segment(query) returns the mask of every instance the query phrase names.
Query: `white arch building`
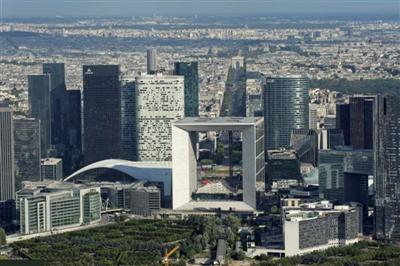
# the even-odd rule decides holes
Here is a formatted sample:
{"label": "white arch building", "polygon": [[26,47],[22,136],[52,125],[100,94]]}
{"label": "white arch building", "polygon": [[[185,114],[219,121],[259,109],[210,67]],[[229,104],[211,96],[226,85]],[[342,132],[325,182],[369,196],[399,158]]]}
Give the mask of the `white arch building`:
{"label": "white arch building", "polygon": [[[188,117],[172,123],[172,162],[173,176],[172,181],[173,209],[183,210],[204,209],[220,208],[222,210],[251,211],[257,209],[256,196],[258,184],[264,184],[265,179],[264,134],[264,119],[261,117],[228,117],[208,118]],[[242,144],[243,190],[243,201],[196,201],[192,200],[192,193],[196,191],[197,185],[197,171],[196,148],[197,136],[196,132],[207,132],[210,131],[238,131],[242,132],[243,141]]]}

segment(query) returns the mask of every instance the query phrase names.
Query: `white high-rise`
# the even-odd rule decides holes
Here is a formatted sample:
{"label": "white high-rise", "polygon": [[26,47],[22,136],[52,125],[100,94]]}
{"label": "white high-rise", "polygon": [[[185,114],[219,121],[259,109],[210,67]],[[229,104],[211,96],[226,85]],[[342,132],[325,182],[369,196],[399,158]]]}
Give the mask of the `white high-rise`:
{"label": "white high-rise", "polygon": [[183,76],[174,76],[158,74],[156,75],[141,75],[135,79],[135,85],[137,128],[136,132],[137,142],[137,159],[140,161],[171,161],[171,123],[184,117],[184,80]]}

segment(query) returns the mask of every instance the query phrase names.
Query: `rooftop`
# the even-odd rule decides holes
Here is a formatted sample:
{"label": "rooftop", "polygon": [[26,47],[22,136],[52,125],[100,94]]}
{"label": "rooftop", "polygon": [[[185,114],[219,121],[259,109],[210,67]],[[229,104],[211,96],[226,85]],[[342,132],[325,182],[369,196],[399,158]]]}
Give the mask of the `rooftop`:
{"label": "rooftop", "polygon": [[207,117],[187,117],[182,119],[175,122],[174,124],[178,126],[180,125],[184,126],[185,125],[200,125],[204,124],[211,125],[238,125],[236,124],[245,125],[254,125],[259,122],[263,120],[263,118],[261,117],[217,117],[213,118]]}
{"label": "rooftop", "polygon": [[63,160],[59,158],[43,158],[45,159],[41,159],[41,165],[54,165],[59,163]]}

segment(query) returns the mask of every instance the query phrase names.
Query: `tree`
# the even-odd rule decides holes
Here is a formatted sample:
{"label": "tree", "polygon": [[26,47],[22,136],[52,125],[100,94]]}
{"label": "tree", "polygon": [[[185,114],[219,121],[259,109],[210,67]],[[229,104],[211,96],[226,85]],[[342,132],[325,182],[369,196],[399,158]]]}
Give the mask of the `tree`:
{"label": "tree", "polygon": [[273,214],[278,214],[279,212],[279,211],[278,207],[274,205],[275,206],[272,206],[270,211],[272,215]]}
{"label": "tree", "polygon": [[231,258],[235,260],[244,260],[246,257],[245,253],[242,251],[233,251],[231,254]]}
{"label": "tree", "polygon": [[6,243],[6,234],[3,228],[0,228],[0,245],[5,245]]}

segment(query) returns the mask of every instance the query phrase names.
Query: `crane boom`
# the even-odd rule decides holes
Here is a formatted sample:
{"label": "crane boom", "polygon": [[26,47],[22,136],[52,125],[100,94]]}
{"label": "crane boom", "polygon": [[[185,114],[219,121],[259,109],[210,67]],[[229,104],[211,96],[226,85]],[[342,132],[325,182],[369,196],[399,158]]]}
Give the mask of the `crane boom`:
{"label": "crane boom", "polygon": [[173,249],[172,248],[169,252],[168,250],[164,256],[163,260],[163,264],[164,266],[168,266],[169,264],[169,257],[179,249],[180,245],[175,246]]}

